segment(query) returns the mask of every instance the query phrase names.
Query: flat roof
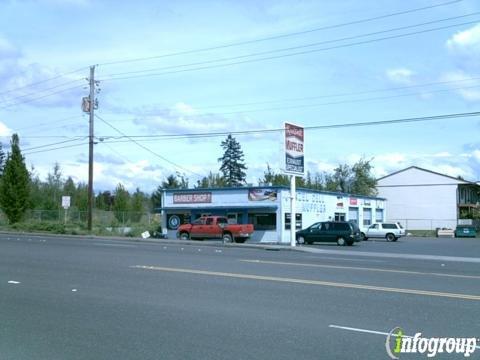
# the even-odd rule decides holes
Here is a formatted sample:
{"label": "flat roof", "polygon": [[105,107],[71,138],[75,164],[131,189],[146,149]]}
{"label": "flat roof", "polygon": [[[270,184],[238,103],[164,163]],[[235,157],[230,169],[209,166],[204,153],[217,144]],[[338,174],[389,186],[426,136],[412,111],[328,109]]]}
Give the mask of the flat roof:
{"label": "flat roof", "polygon": [[165,207],[155,208],[155,210],[174,210],[178,211],[178,210],[182,211],[201,210],[205,209],[212,210],[242,210],[246,209],[251,210],[272,210],[276,211],[279,207],[275,205],[264,205],[266,206],[252,205],[253,206],[246,205],[242,206],[238,205],[231,206],[221,205],[197,204],[196,203],[196,207],[187,207],[183,206],[175,207],[169,206]]}
{"label": "flat roof", "polygon": [[[281,190],[290,190],[290,186],[271,186],[268,185],[264,186],[255,186],[233,187],[226,187],[204,188],[184,189],[180,188],[172,189],[164,189],[162,190],[169,193],[174,192],[202,192],[227,191],[250,190],[258,189]],[[296,188],[297,191],[308,192],[320,194],[338,196],[347,197],[351,197],[367,199],[382,200],[386,200],[386,198],[377,197],[373,196],[360,195],[347,193],[311,189],[299,187],[300,188]]]}

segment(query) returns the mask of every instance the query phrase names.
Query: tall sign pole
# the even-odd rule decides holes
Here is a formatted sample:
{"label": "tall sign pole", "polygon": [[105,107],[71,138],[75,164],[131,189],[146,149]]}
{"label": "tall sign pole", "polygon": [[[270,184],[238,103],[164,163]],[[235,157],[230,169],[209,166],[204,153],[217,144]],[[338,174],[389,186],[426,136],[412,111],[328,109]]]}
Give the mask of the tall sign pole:
{"label": "tall sign pole", "polygon": [[291,175],[290,182],[291,208],[290,215],[290,245],[295,248],[296,245],[296,175],[303,176],[304,174],[304,128],[293,124],[285,123],[285,172]]}

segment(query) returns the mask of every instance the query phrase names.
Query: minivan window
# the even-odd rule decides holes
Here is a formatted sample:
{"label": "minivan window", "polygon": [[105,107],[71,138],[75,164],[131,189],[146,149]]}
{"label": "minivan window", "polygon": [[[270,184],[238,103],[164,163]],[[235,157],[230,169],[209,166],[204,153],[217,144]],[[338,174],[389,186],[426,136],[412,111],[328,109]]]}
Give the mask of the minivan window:
{"label": "minivan window", "polygon": [[344,230],[342,231],[348,230],[346,231],[350,230],[349,225],[347,223],[343,223],[337,222],[339,223],[333,223],[333,229],[336,230]]}

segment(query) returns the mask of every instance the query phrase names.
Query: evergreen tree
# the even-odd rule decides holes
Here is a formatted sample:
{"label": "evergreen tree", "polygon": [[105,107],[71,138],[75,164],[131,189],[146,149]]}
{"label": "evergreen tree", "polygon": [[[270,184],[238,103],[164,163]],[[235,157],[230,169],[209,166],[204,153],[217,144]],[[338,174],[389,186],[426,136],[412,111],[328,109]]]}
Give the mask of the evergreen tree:
{"label": "evergreen tree", "polygon": [[19,138],[17,134],[13,134],[11,141],[11,152],[8,154],[3,173],[2,180],[0,183],[0,206],[7,217],[10,223],[15,223],[21,220],[21,219],[29,205],[30,179],[29,173],[26,167],[19,145]]}
{"label": "evergreen tree", "polygon": [[230,186],[241,186],[245,183],[246,175],[245,171],[247,168],[244,162],[244,155],[239,142],[229,134],[226,140],[222,141],[221,146],[224,150],[224,155],[217,160],[222,163],[221,164],[220,170],[222,173],[227,185]]}

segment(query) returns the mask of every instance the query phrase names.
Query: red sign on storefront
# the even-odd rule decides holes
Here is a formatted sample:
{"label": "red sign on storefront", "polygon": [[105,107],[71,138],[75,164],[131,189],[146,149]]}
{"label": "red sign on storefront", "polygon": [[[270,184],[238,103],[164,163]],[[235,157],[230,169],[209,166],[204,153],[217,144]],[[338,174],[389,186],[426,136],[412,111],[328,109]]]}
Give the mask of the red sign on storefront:
{"label": "red sign on storefront", "polygon": [[211,203],[212,201],[212,193],[210,192],[193,192],[191,193],[174,193],[173,196],[173,203],[176,204],[182,204],[203,203]]}

